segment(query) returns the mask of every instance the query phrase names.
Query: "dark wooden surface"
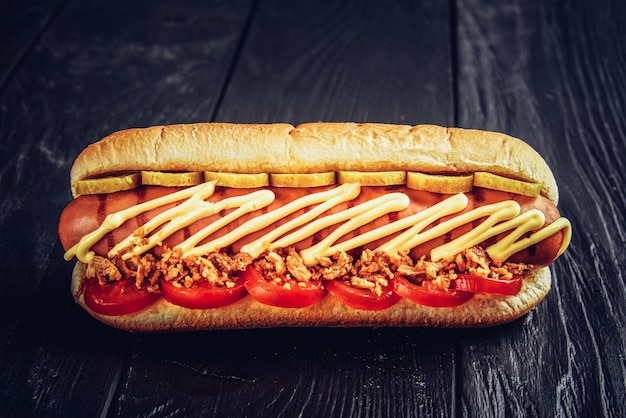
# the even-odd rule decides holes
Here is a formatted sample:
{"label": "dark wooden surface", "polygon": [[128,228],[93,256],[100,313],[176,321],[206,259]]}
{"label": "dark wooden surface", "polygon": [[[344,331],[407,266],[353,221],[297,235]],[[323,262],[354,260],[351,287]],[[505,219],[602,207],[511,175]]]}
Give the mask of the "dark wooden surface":
{"label": "dark wooden surface", "polygon": [[[617,1],[344,1],[239,0],[235,1],[0,1],[0,273],[0,416],[335,416],[358,417],[399,416],[486,417],[623,416],[626,406],[625,160],[626,50],[626,3]],[[539,308],[512,324],[485,330],[398,329],[280,329],[135,336],[100,325],[74,304],[68,290],[71,264],[64,261],[56,233],[57,217],[71,197],[68,182],[70,164],[84,146],[113,131],[134,126],[213,120],[239,122],[367,121],[416,124],[427,123],[503,131],[526,140],[545,156],[560,183],[560,211],[573,222],[574,236],[570,250],[553,265],[553,289]]]}

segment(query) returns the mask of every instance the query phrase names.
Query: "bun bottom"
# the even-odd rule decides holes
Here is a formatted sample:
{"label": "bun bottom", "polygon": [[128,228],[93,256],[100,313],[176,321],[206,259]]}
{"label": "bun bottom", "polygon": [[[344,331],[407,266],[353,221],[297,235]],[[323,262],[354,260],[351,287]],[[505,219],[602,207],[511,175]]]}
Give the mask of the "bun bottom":
{"label": "bun bottom", "polygon": [[132,332],[162,332],[283,327],[401,327],[412,326],[462,328],[496,326],[519,318],[534,308],[549,292],[551,285],[551,274],[548,267],[536,270],[531,276],[524,279],[521,291],[513,296],[482,295],[478,293],[469,301],[459,306],[448,308],[437,308],[418,305],[406,299],[402,299],[395,305],[383,311],[370,311],[354,309],[343,304],[330,294],[317,304],[304,308],[293,309],[273,307],[259,303],[249,295],[226,307],[211,309],[189,309],[172,304],[162,298],[152,305],[135,313],[118,316],[109,316],[96,313],[86,306],[83,295],[79,291],[86,265],[78,261],[72,273],[71,291],[76,300],[87,312],[100,321],[110,326]]}

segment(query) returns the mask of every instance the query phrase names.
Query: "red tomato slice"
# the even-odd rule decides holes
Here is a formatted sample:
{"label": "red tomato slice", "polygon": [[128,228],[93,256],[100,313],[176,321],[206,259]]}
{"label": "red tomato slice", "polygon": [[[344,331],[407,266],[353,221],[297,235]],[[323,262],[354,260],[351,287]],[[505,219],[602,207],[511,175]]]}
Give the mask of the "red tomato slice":
{"label": "red tomato slice", "polygon": [[312,305],[323,299],[325,295],[325,290],[320,281],[314,281],[306,282],[302,287],[296,280],[289,280],[289,289],[285,288],[283,284],[275,284],[265,279],[261,272],[252,266],[249,266],[241,277],[248,292],[255,300],[268,305],[285,308],[300,308]]}
{"label": "red tomato slice", "polygon": [[451,287],[457,290],[478,293],[483,293],[507,295],[515,295],[520,292],[522,284],[522,276],[514,276],[514,278],[510,280],[504,280],[485,278],[480,276],[468,274],[458,274],[456,280],[452,280]]}
{"label": "red tomato slice", "polygon": [[324,282],[327,290],[332,294],[341,302],[346,305],[356,309],[371,310],[383,310],[389,308],[398,302],[400,298],[393,290],[393,284],[391,283],[387,286],[383,288],[383,292],[380,297],[370,290],[358,288],[353,286],[349,283],[342,280],[331,280]]}
{"label": "red tomato slice", "polygon": [[165,299],[174,304],[180,306],[195,309],[205,309],[216,308],[226,306],[231,304],[245,296],[247,293],[242,280],[239,280],[232,289],[225,286],[214,286],[207,282],[196,283],[190,288],[183,286],[178,287],[174,285],[172,281],[162,281],[161,286]]}
{"label": "red tomato slice", "polygon": [[130,279],[124,279],[103,285],[96,280],[87,280],[83,294],[86,305],[95,312],[100,314],[113,316],[133,313],[149,306],[158,300],[162,296],[159,294],[151,293],[143,289],[138,289],[135,285],[134,281]]}
{"label": "red tomato slice", "polygon": [[408,299],[418,304],[433,307],[451,307],[460,305],[472,298],[474,293],[460,290],[445,290],[438,287],[427,280],[420,285],[413,284],[404,277],[397,274],[394,280],[394,291],[400,296]]}

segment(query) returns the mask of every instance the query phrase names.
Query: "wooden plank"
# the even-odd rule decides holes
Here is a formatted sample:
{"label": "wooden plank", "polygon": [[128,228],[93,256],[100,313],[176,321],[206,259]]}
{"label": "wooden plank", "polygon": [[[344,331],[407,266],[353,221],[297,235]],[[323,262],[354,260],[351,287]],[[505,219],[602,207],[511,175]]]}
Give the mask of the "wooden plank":
{"label": "wooden plank", "polygon": [[431,381],[436,378],[449,382],[450,368],[454,368],[454,357],[449,347],[452,343],[447,333],[435,330],[351,329],[313,329],[303,328],[194,333],[169,336],[141,336],[137,350],[129,365],[129,373],[122,385],[124,394],[113,404],[112,411],[119,416],[149,414],[156,410],[161,415],[178,414],[189,416],[340,416],[397,416],[426,415],[451,416],[450,389],[443,393],[436,392],[444,382]]}
{"label": "wooden plank", "polygon": [[0,38],[2,42],[0,46],[0,90],[6,85],[12,74],[31,48],[43,34],[53,21],[55,16],[62,7],[63,2],[57,1],[24,0],[17,2],[3,2],[0,6]]}
{"label": "wooden plank", "polygon": [[571,248],[554,266],[553,290],[542,305],[525,319],[508,327],[467,335],[460,359],[462,383],[459,409],[467,416],[615,416],[626,407],[624,372],[626,293],[624,274],[626,259],[618,251],[624,244],[625,182],[623,95],[625,33],[619,26],[626,16],[624,2],[485,2],[470,1],[458,3],[458,67],[459,125],[500,130],[525,139],[544,155],[561,185],[560,211],[573,222],[574,236]]}
{"label": "wooden plank", "polygon": [[[156,411],[160,414],[235,416],[412,416],[454,416],[454,388],[456,372],[456,334],[441,330],[405,329],[279,329],[253,331],[202,333],[180,336],[141,337],[139,346],[129,365],[129,374],[123,382],[124,394],[111,407],[115,413],[124,416],[148,415]],[[223,121],[252,122],[327,120],[377,121],[413,124],[423,122],[451,124],[453,120],[447,2],[398,2],[381,4],[376,2],[261,1],[258,6],[241,54],[215,119]]]}
{"label": "wooden plank", "polygon": [[204,120],[212,115],[250,8],[250,1],[197,3],[192,1],[151,1],[136,2],[87,1],[68,4],[50,28],[33,46],[0,96],[0,187],[2,194],[0,205],[0,270],[6,279],[0,283],[1,331],[0,354],[0,379],[3,383],[0,411],[10,416],[97,416],[107,412],[113,398],[120,395],[117,385],[128,372],[126,365],[136,340],[134,336],[102,326],[75,305],[69,293],[71,263],[64,262],[55,226],[61,211],[71,198],[68,179],[70,166],[80,150],[89,143],[114,130],[134,126]]}
{"label": "wooden plank", "polygon": [[450,42],[448,5],[435,1],[416,2],[400,1],[383,5],[373,1],[313,2],[266,1],[261,4],[224,101],[217,115],[218,120],[241,122],[257,121],[268,122],[344,121],[349,120],[414,124],[421,123],[451,124],[453,104],[451,99]]}

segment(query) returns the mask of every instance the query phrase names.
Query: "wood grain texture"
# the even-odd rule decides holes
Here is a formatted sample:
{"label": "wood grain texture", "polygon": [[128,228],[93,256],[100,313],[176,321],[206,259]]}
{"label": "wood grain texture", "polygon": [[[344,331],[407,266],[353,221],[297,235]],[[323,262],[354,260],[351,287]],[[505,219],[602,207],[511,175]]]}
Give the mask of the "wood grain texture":
{"label": "wood grain texture", "polygon": [[[453,333],[434,330],[413,330],[409,333],[390,329],[302,329],[253,330],[243,333],[238,331],[213,333],[187,334],[172,339],[149,335],[141,337],[123,386],[132,397],[121,397],[113,405],[113,414],[122,416],[150,414],[157,408],[160,415],[215,416],[407,416],[415,415],[450,416],[453,405],[451,392],[440,394],[438,385],[430,380],[454,367],[454,358],[448,349]],[[437,361],[422,361],[425,357]],[[439,402],[444,397],[447,403]]]}
{"label": "wood grain texture", "polygon": [[48,28],[28,50],[0,93],[0,245],[0,270],[7,279],[0,282],[1,331],[0,354],[0,380],[5,388],[13,388],[0,397],[0,414],[11,416],[98,416],[106,413],[113,398],[119,396],[118,383],[127,372],[126,360],[132,353],[133,338],[98,326],[75,305],[69,293],[67,278],[72,267],[68,264],[55,262],[63,259],[56,228],[60,212],[69,199],[67,187],[71,162],[85,145],[112,131],[123,127],[168,122],[204,120],[211,117],[250,9],[250,1],[204,3],[200,6],[194,2],[108,2],[90,1],[69,3],[49,24]]}
{"label": "wood grain texture", "polygon": [[2,39],[2,46],[0,50],[0,91],[4,87],[14,72],[18,70],[19,66],[23,59],[46,31],[55,17],[63,7],[65,1],[51,1],[47,2],[36,0],[26,0],[18,2],[6,1],[0,3],[0,39]]}
{"label": "wood grain texture", "polygon": [[232,83],[228,86],[224,102],[217,115],[217,121],[245,122],[253,119],[260,122],[368,121],[412,124],[431,123],[447,126],[452,122],[452,112],[450,60],[450,38],[448,5],[435,1],[416,2],[396,1],[384,3],[369,1],[327,1],[323,2],[261,1],[242,51],[242,57],[234,71]]}
{"label": "wood grain texture", "polygon": [[[506,131],[527,140],[547,158],[561,186],[560,212],[571,219],[576,234],[572,247],[554,266],[554,290],[535,314],[528,317],[520,333],[495,335],[480,341],[471,340],[463,348],[462,411],[471,416],[488,410],[494,416],[615,416],[626,407],[624,358],[626,335],[622,321],[626,312],[626,289],[623,275],[626,259],[620,249],[624,244],[624,124],[621,114],[624,104],[624,90],[618,87],[624,76],[624,32],[616,22],[623,20],[625,10],[614,3],[554,2],[512,2],[505,7],[499,2],[460,2],[458,11],[459,51],[459,124]],[[519,395],[511,399],[511,391]]]}
{"label": "wood grain texture", "polygon": [[[48,3],[34,0],[1,6],[0,31],[11,40],[0,44],[0,211],[0,338],[0,416],[409,416],[621,416],[626,408],[626,284],[624,280],[626,232],[624,88],[626,3],[607,1],[428,1],[420,2],[240,0],[236,1],[100,1]],[[400,123],[433,123],[502,131],[525,139],[545,156],[560,184],[562,213],[571,220],[575,231],[570,249],[554,266],[554,287],[544,302],[526,317],[502,327],[479,330],[397,329],[279,329],[152,335],[131,335],[99,324],[74,304],[68,290],[72,263],[64,262],[55,227],[60,211],[70,199],[69,168],[75,156],[87,144],[115,130],[133,126],[213,120],[240,122],[290,122],[346,120]]]}

